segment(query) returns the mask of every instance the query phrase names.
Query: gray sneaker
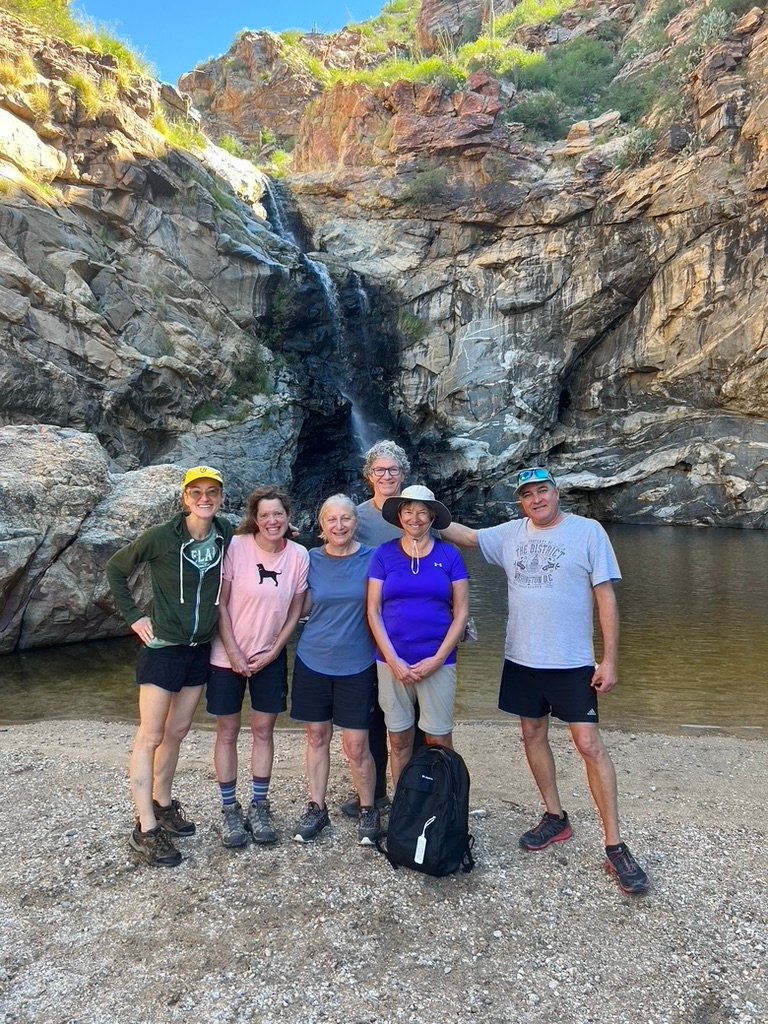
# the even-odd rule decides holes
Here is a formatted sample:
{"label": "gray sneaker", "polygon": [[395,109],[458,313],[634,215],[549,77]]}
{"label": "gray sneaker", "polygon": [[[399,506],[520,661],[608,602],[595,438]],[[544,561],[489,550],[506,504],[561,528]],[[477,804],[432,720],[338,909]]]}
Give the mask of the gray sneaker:
{"label": "gray sneaker", "polygon": [[278,836],[270,821],[270,806],[268,800],[251,803],[244,822],[245,829],[251,833],[254,842],[260,844],[268,844],[277,842]]}
{"label": "gray sneaker", "polygon": [[176,866],[181,862],[182,856],[180,852],[174,845],[162,827],[158,825],[153,829],[142,833],[138,820],[129,840],[130,847],[136,852],[151,866],[171,867]]}
{"label": "gray sneaker", "polygon": [[173,799],[168,807],[162,807],[153,799],[153,807],[157,823],[171,836],[186,838],[195,834],[196,828],[194,823],[184,817],[182,806],[178,800]]}
{"label": "gray sneaker", "polygon": [[326,807],[320,808],[318,804],[310,801],[305,811],[298,823],[295,830],[294,839],[299,842],[308,842],[317,837],[323,829],[330,826],[329,814]]}
{"label": "gray sneaker", "polygon": [[379,811],[374,808],[366,808],[360,810],[358,821],[358,843],[361,845],[366,845],[370,846],[375,845],[377,839],[381,834],[381,824]]}
{"label": "gray sneaker", "polygon": [[238,802],[222,807],[222,820],[221,829],[222,845],[226,848],[234,848],[241,847],[247,844],[248,837],[245,827],[241,806]]}

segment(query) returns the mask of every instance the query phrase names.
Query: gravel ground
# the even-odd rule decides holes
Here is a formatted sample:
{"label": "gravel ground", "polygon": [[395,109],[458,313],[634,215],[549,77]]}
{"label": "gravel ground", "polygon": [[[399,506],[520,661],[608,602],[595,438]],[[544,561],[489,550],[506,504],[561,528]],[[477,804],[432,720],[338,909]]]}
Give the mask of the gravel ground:
{"label": "gravel ground", "polygon": [[[472,874],[441,879],[391,869],[377,851],[356,846],[354,825],[335,811],[349,789],[335,740],[329,801],[334,828],[315,843],[226,851],[219,844],[210,732],[194,731],[181,752],[178,795],[198,825],[198,836],[180,843],[186,858],[178,869],[152,869],[137,863],[126,844],[130,823],[124,767],[132,729],[123,724],[47,722],[0,730],[0,774],[4,811],[0,824],[2,943],[0,954],[0,1019],[5,1022],[108,1024],[143,1022],[382,1022],[513,1021],[522,1024],[764,1024],[768,1019],[766,854],[763,805],[768,779],[768,745],[764,740],[606,733],[618,770],[625,837],[654,880],[647,897],[625,898],[602,867],[600,835],[580,766],[563,729],[553,730],[563,798],[574,822],[574,838],[538,855],[520,852],[516,837],[538,817],[539,808],[513,724],[474,723],[457,727],[456,742],[472,774],[471,809],[478,865]],[[301,733],[279,732],[272,796],[275,820],[286,835],[304,806]]]}

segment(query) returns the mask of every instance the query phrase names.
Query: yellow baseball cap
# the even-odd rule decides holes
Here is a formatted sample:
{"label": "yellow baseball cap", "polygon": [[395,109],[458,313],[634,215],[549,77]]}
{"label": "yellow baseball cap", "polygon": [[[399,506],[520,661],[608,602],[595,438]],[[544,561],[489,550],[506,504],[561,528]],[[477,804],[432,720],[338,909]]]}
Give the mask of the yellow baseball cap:
{"label": "yellow baseball cap", "polygon": [[223,488],[223,480],[219,471],[208,466],[202,465],[191,468],[185,472],[182,483],[182,487],[185,488],[196,480],[204,478],[212,479],[219,483]]}

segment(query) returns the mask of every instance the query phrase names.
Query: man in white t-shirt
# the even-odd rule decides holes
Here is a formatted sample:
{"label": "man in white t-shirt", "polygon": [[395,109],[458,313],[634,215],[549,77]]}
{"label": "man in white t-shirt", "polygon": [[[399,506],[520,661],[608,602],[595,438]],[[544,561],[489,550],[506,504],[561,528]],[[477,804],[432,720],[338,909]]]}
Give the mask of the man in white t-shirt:
{"label": "man in white t-shirt", "polygon": [[[552,713],[568,724],[574,744],[585,765],[588,784],[603,824],[606,862],[625,894],[645,893],[650,881],[620,837],[615,769],[598,729],[597,694],[607,694],[617,683],[619,620],[613,582],[622,578],[610,541],[598,522],[562,511],[556,482],[548,469],[536,467],[518,472],[515,494],[524,518],[479,531],[454,522],[440,535],[459,546],[479,549],[485,561],[502,567],[507,575],[509,604],[504,663],[499,694],[499,710],[519,716],[526,757],[546,809],[539,823],[520,837],[520,846],[527,851],[539,851],[571,837],[570,821],[560,802],[553,753],[547,736]],[[597,614],[603,649],[601,661],[595,664],[593,645],[593,607]]]}

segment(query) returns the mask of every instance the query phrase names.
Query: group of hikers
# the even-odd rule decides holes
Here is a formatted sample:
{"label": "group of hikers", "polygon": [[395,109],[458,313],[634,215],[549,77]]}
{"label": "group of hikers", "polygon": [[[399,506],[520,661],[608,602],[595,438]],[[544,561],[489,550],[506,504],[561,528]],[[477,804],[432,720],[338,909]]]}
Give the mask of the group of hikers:
{"label": "group of hikers", "polygon": [[[383,833],[382,818],[389,808],[388,769],[393,791],[416,743],[452,748],[457,646],[467,630],[469,611],[468,575],[459,549],[477,548],[485,561],[503,568],[508,582],[508,618],[498,707],[519,718],[526,757],[545,809],[540,821],[518,839],[523,851],[540,851],[571,837],[571,822],[560,800],[548,731],[551,714],[567,723],[602,823],[606,864],[625,894],[645,893],[650,881],[623,841],[619,830],[616,773],[598,726],[598,697],[616,686],[619,622],[613,583],[621,574],[607,534],[597,522],[562,510],[556,480],[544,466],[521,469],[514,478],[514,493],[522,518],[478,531],[453,521],[449,509],[423,484],[406,485],[411,466],[403,448],[383,439],[365,453],[362,471],[372,496],[358,506],[344,493],[327,497],[317,514],[321,545],[308,550],[292,538],[290,498],[279,487],[259,486],[248,496],[244,516],[236,528],[221,514],[225,483],[219,470],[201,465],[183,473],[180,512],[169,521],[150,528],[111,557],[105,570],[118,610],[142,643],[137,662],[139,722],[130,757],[129,778],[137,817],[129,845],[150,865],[174,867],[183,859],[175,841],[196,831],[172,791],[180,747],[205,688],[207,710],[216,720],[213,760],[221,803],[221,839],[227,849],[278,841],[269,803],[276,717],[288,708],[288,642],[303,619],[291,672],[290,717],[305,726],[308,803],[294,830],[295,840],[309,842],[331,824],[326,803],[333,729],[339,729],[355,795],[340,810],[357,821],[357,842],[373,846]],[[238,799],[238,741],[245,690],[250,700],[250,791],[243,805]],[[152,591],[151,612],[138,606],[130,584],[136,568],[148,564]],[[596,664],[593,647],[593,610],[602,638],[602,656]]]}

